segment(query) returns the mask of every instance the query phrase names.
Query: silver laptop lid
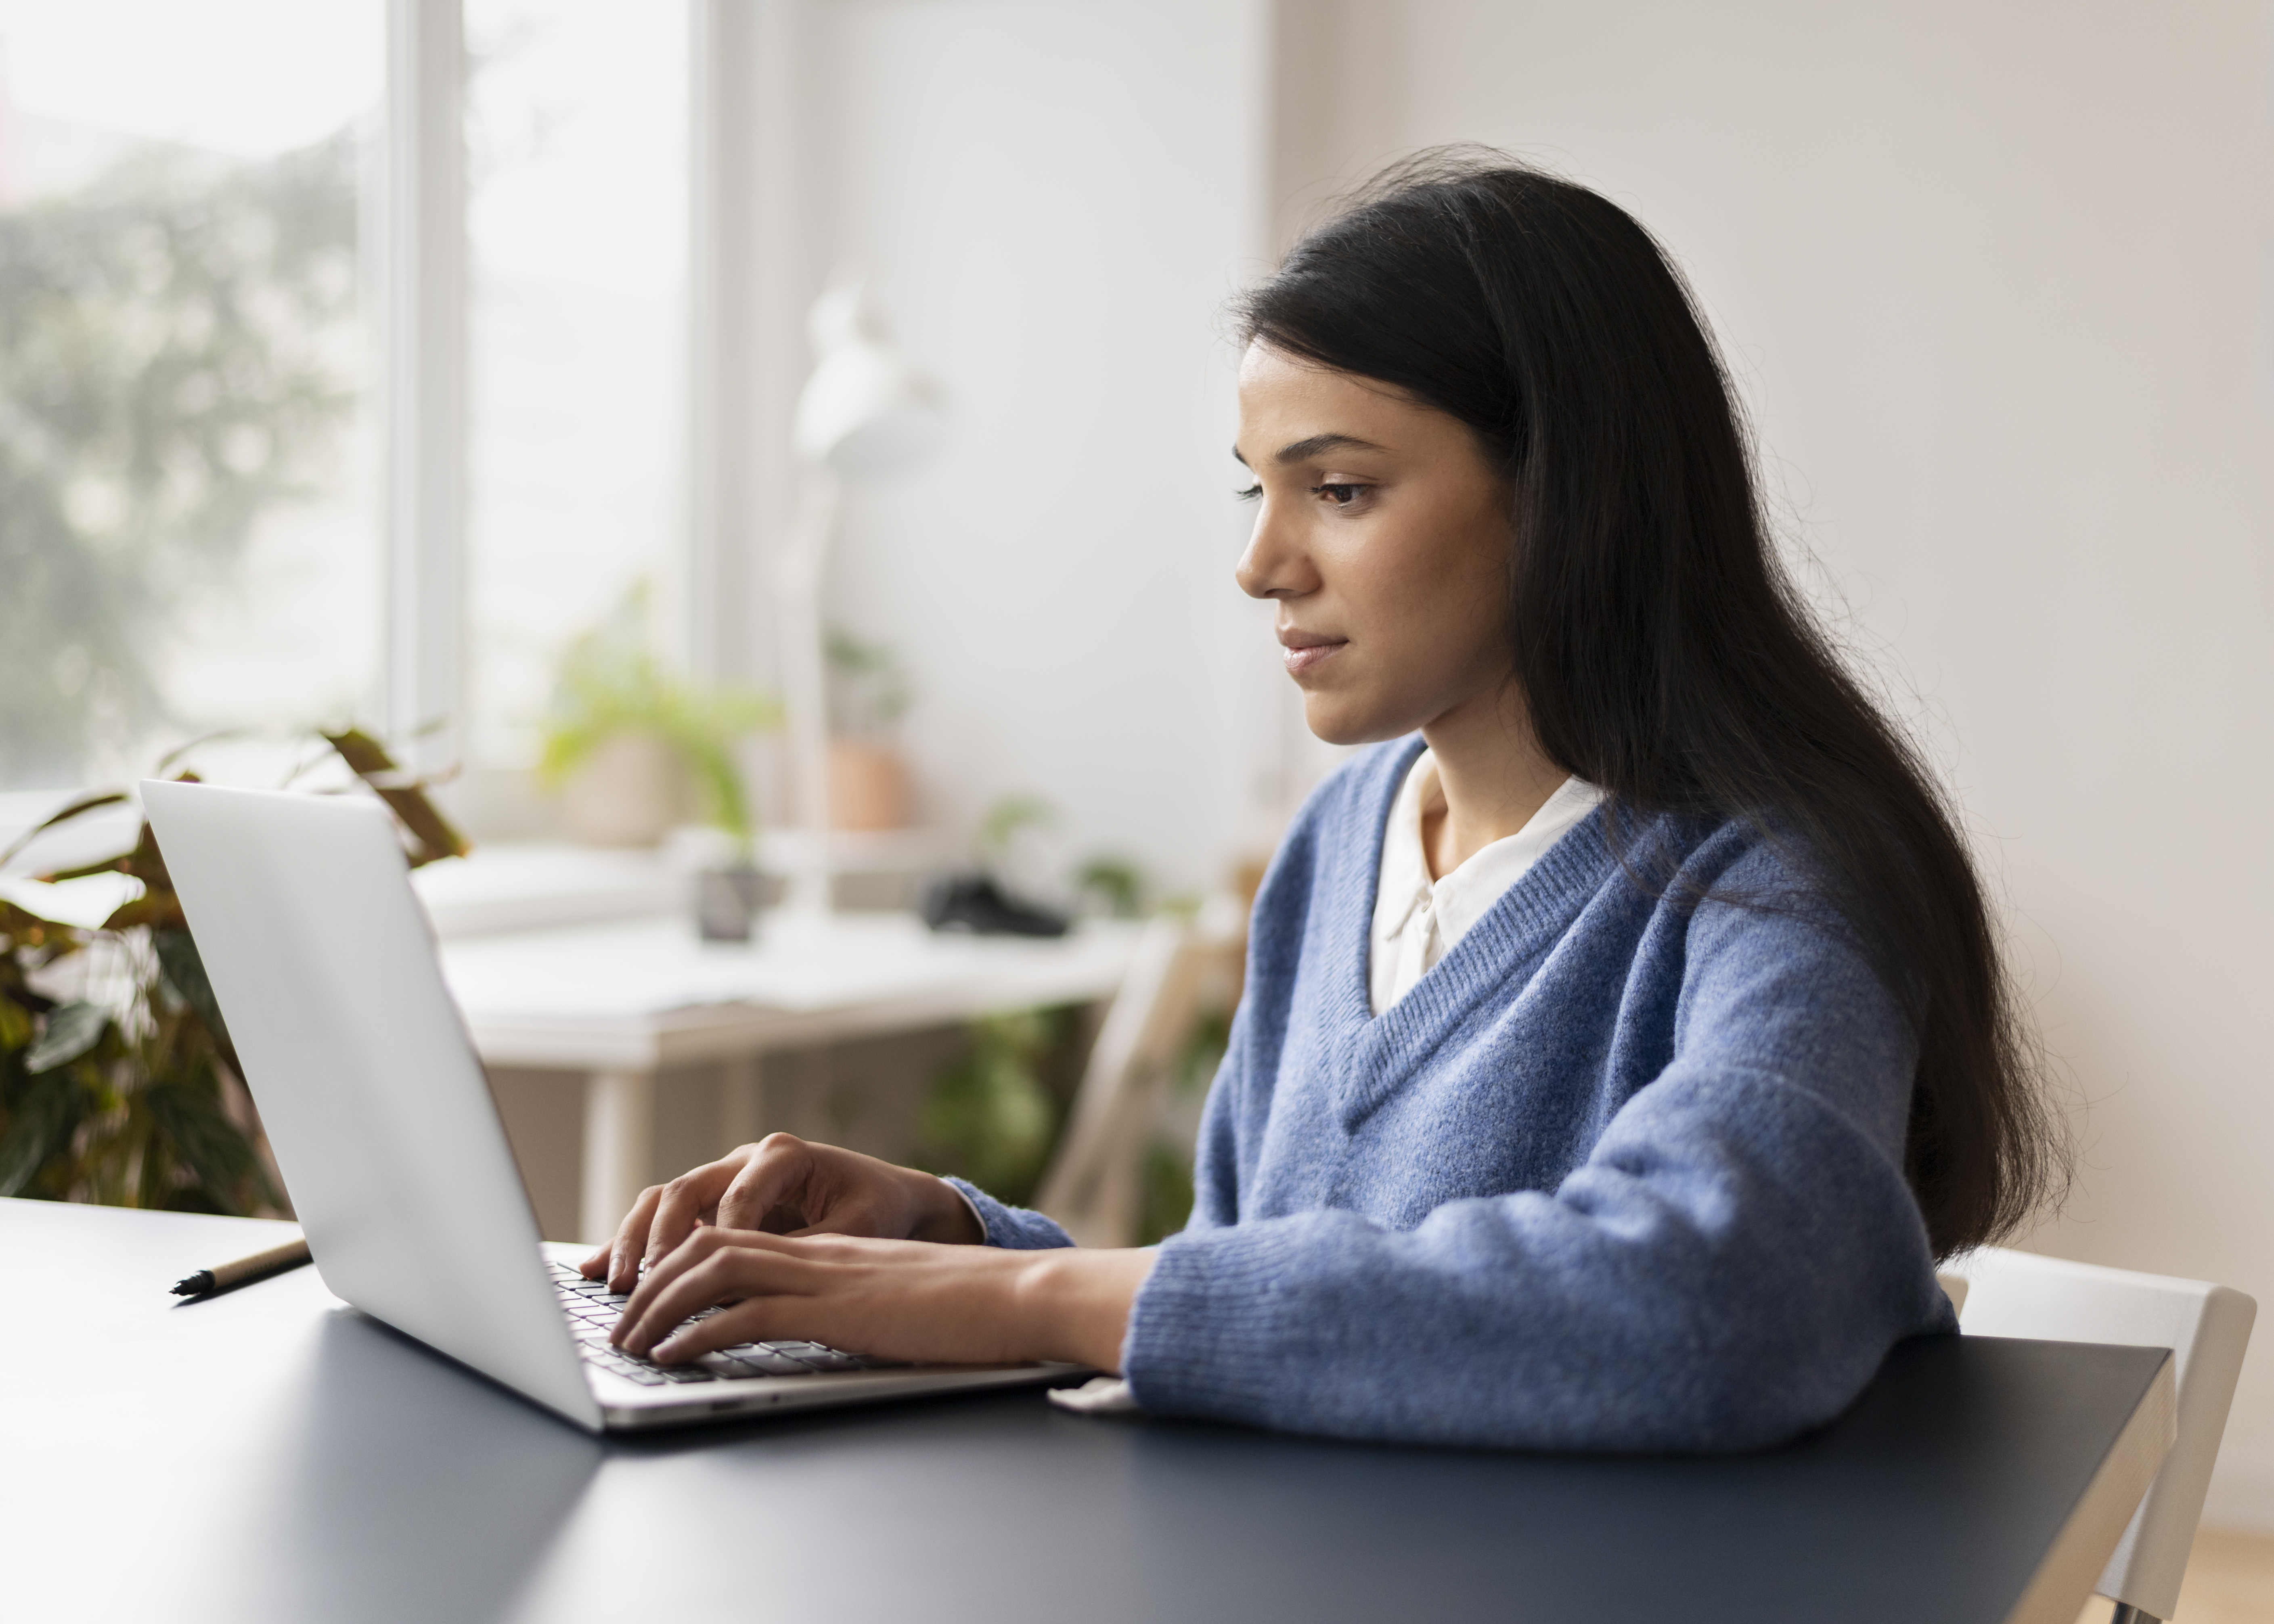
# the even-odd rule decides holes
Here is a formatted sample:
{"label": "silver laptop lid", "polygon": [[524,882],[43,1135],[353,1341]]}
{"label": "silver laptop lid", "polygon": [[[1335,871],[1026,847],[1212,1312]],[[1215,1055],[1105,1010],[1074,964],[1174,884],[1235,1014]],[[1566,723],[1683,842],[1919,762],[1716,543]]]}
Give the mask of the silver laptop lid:
{"label": "silver laptop lid", "polygon": [[413,893],[389,814],[366,798],[295,795],[145,780],[141,796],[320,1275],[337,1297],[592,1430],[603,1424],[538,1254],[539,1236],[480,1066],[440,975],[431,931]]}

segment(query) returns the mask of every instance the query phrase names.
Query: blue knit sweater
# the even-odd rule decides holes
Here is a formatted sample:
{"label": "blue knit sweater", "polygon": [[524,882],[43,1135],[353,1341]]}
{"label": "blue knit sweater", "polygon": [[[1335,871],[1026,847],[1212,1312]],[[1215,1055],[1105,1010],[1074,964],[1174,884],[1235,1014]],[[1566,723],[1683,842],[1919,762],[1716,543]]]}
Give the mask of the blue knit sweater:
{"label": "blue knit sweater", "polygon": [[[1246,990],[1204,1114],[1191,1225],[1166,1242],[1134,1304],[1122,1357],[1134,1395],[1148,1410],[1356,1438],[1559,1448],[1697,1450],[1759,1447],[1827,1420],[1850,1402],[1897,1339],[1955,1327],[1901,1167],[1916,1043],[1902,1015],[1855,950],[1807,906],[1684,905],[1633,882],[1592,819],[1570,831],[1391,1009],[1370,1017],[1366,954],[1387,812],[1419,740],[1365,751],[1318,789],[1288,834],[1256,898]],[[1742,823],[1698,829],[1668,817],[1637,831],[1634,850],[1679,863],[1681,881],[1757,897],[1804,895],[1775,853]],[[978,1198],[991,1244],[1067,1244],[1047,1218]]]}

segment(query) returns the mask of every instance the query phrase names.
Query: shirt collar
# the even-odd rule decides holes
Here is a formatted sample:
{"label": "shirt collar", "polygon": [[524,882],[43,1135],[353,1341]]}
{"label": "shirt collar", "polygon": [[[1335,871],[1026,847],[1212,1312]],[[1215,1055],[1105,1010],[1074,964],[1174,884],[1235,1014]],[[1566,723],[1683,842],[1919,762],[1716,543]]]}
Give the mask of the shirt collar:
{"label": "shirt collar", "polygon": [[1374,926],[1375,938],[1386,941],[1396,938],[1433,890],[1421,836],[1421,811],[1426,793],[1435,788],[1436,774],[1433,754],[1425,749],[1410,768],[1389,811],[1385,829]]}
{"label": "shirt collar", "polygon": [[1454,870],[1432,883],[1422,838],[1422,809],[1439,789],[1434,754],[1426,749],[1413,761],[1390,810],[1385,830],[1373,930],[1378,941],[1397,938],[1426,900],[1431,905],[1441,937],[1448,944],[1457,941],[1558,839],[1603,801],[1601,790],[1575,777],[1567,778],[1521,830],[1480,849]]}

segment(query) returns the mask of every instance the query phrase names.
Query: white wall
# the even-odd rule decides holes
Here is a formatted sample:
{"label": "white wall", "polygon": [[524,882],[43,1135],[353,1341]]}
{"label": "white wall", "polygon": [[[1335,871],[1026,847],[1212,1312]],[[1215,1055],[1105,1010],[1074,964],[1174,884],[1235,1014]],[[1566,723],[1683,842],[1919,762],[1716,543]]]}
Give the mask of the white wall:
{"label": "white wall", "polygon": [[900,345],[945,387],[957,425],[948,453],[888,490],[855,500],[832,573],[833,613],[858,633],[892,643],[912,669],[920,699],[904,728],[933,821],[963,830],[998,795],[1036,793],[1059,808],[1066,853],[1130,852],[1171,887],[1209,883],[1252,835],[1279,695],[1276,648],[1231,579],[1246,523],[1231,498],[1231,363],[1217,316],[1229,292],[1262,266],[1268,102],[1266,9],[1256,0],[1158,0],[1143,6],[1058,0],[847,0],[805,13],[808,286],[841,265],[866,272]]}
{"label": "white wall", "polygon": [[[947,457],[854,512],[832,587],[841,617],[902,650],[923,694],[907,731],[937,818],[963,827],[998,793],[1032,790],[1062,807],[1071,846],[1134,851],[1171,883],[1200,883],[1256,835],[1293,772],[1285,694],[1255,617],[1228,584],[1244,523],[1224,497],[1232,409],[1216,312],[1307,206],[1394,151],[1458,139],[1527,150],[1625,202],[1679,252],[1712,311],[1758,417],[1789,526],[1953,778],[2005,891],[2041,1024],[2079,1100],[2080,1183],[2068,1213],[2032,1243],[2064,1255],[2229,1282],[2274,1305],[2274,1109],[2257,1017],[2270,975],[2265,707],[2274,699],[2274,642],[2257,628],[2274,585],[2274,89],[2266,5],[2202,0],[2183,8],[1931,0],[1862,6],[1636,0],[1601,7],[1482,0],[776,0],[794,14],[799,202],[780,211],[800,245],[783,289],[800,302],[840,262],[868,270],[903,342],[955,396],[960,436]],[[2248,1366],[2212,1500],[2215,1517],[2274,1525],[2274,1329]]]}
{"label": "white wall", "polygon": [[1909,691],[2007,890],[2042,1026],[2080,1097],[2082,1149],[2075,1201],[2031,1244],[2063,1256],[2231,1282],[2269,1305],[2232,1420],[2210,1511],[2215,1520],[2274,1525],[2274,1116],[2266,1016],[2274,1008],[2268,707],[2274,703],[2274,45],[2265,5],[2204,0],[2173,7],[2029,0],[1916,0],[1864,6],[1652,0],[1603,6],[1443,0],[1351,6],[1291,2],[1282,20],[1280,191],[1297,193],[1404,147],[1461,139],[1529,151],[1627,204],[1684,259],[1733,353],[1797,533],[1855,610],[1854,636]]}

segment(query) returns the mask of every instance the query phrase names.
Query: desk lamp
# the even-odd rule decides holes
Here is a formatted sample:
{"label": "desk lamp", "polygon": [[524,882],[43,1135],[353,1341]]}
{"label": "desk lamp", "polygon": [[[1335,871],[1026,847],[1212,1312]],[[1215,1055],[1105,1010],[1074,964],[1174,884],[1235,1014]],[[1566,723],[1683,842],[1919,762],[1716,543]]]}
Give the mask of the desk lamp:
{"label": "desk lamp", "polygon": [[935,391],[885,340],[862,284],[834,287],[814,302],[807,327],[818,360],[799,398],[792,430],[801,485],[796,515],[778,563],[782,673],[796,820],[809,842],[809,852],[790,878],[787,902],[794,910],[825,914],[832,906],[831,822],[827,777],[829,741],[822,599],[827,555],[839,524],[845,487],[873,484],[918,462],[939,445],[947,425]]}

